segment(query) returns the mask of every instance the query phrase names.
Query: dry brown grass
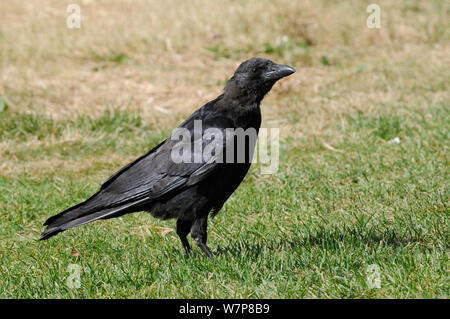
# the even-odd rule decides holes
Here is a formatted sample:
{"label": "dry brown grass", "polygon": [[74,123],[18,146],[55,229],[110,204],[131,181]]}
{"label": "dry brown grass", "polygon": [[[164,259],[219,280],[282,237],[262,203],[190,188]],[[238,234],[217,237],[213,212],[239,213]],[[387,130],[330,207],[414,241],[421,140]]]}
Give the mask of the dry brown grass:
{"label": "dry brown grass", "polygon": [[[426,106],[428,101],[448,101],[448,89],[422,90],[448,80],[450,44],[448,34],[448,6],[438,1],[378,1],[382,11],[382,28],[378,30],[366,28],[366,1],[333,2],[323,1],[204,1],[81,1],[82,29],[67,29],[66,24],[66,6],[74,1],[34,1],[9,0],[2,2],[0,9],[1,33],[1,71],[0,94],[8,99],[12,112],[33,112],[58,119],[69,119],[81,114],[89,114],[94,117],[109,109],[139,110],[145,121],[171,128],[184,116],[219,94],[223,83],[241,61],[253,56],[264,56],[279,62],[292,64],[298,71],[295,75],[279,83],[264,101],[263,114],[266,126],[276,126],[282,123],[282,137],[293,136],[300,139],[323,135],[332,122],[342,121],[342,116],[357,110],[372,113],[397,104]],[[29,164],[18,165],[8,157],[1,156],[3,172],[22,170]],[[263,47],[268,43],[275,47],[284,40],[287,46],[279,53],[264,53]],[[58,142],[50,139],[28,140],[21,147]],[[61,136],[61,142],[68,138],[90,138],[77,131]],[[3,140],[1,148],[10,151],[18,146]],[[127,58],[120,63],[112,61],[114,54],[124,54]],[[297,114],[299,120],[284,122],[291,113]],[[309,44],[308,53],[297,45],[298,41]],[[321,65],[321,56],[327,56],[331,66]],[[365,71],[357,71],[364,64]]]}

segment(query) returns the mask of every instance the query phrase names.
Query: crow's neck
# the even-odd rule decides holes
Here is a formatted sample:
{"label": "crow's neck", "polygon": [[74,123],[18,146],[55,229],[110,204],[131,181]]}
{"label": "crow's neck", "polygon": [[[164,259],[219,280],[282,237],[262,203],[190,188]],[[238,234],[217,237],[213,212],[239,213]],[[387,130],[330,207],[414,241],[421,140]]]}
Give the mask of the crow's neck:
{"label": "crow's neck", "polygon": [[261,124],[261,118],[260,103],[263,96],[261,97],[251,93],[245,92],[237,87],[236,85],[228,83],[220,100],[218,103],[219,108],[227,114],[231,118],[233,118],[236,127],[241,127],[245,129],[252,127],[258,131]]}
{"label": "crow's neck", "polygon": [[256,105],[259,106],[261,101],[265,94],[256,90],[251,89],[253,88],[241,87],[234,80],[230,80],[227,84],[224,89],[224,99],[230,101],[237,102],[243,107],[252,107]]}

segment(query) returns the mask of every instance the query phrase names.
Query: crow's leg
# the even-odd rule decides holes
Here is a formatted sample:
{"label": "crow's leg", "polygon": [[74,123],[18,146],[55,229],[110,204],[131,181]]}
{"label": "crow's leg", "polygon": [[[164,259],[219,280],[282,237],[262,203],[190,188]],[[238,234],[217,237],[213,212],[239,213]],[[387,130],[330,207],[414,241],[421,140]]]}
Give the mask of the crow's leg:
{"label": "crow's leg", "polygon": [[176,227],[177,225],[176,231],[181,241],[186,252],[187,253],[189,253],[191,249],[187,239],[187,235],[188,235],[191,229],[192,223],[192,221],[185,220],[181,219],[178,219],[177,222]]}
{"label": "crow's leg", "polygon": [[207,216],[194,220],[191,231],[191,236],[195,242],[202,250],[207,256],[208,257],[213,257],[213,255],[210,250],[206,245],[207,239]]}

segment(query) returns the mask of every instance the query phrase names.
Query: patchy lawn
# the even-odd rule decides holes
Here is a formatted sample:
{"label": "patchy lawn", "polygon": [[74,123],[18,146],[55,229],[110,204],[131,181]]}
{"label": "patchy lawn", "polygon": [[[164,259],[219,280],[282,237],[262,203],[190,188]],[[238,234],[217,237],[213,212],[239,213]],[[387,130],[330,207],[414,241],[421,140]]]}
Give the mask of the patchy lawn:
{"label": "patchy lawn", "polygon": [[[449,91],[450,75],[449,7],[442,1],[380,1],[382,29],[367,29],[366,1],[230,1],[226,6],[202,0],[177,3],[154,1],[80,1],[82,20],[81,29],[66,28],[66,6],[74,1],[3,1],[0,7],[0,247],[0,298],[216,298],[400,298],[449,298],[449,291]],[[75,228],[44,242],[37,241],[45,219],[89,197],[117,169],[152,148],[193,110],[220,94],[226,80],[240,62],[256,55],[294,66],[298,72],[277,84],[262,103],[263,127],[280,127],[280,165],[276,174],[262,175],[257,163],[217,217],[209,221],[209,245],[217,257],[207,260],[196,247],[194,255],[186,258],[174,229],[174,221],[160,221],[143,212]],[[74,263],[80,270],[80,288],[68,287]],[[379,289],[370,284],[379,277]]]}

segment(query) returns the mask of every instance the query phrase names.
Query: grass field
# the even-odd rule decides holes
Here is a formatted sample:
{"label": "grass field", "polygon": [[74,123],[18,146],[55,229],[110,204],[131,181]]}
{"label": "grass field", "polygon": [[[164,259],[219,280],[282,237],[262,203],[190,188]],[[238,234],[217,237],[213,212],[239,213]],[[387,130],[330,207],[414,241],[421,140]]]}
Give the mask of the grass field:
{"label": "grass field", "polygon": [[[38,1],[1,0],[0,8],[0,298],[450,298],[449,267],[449,221],[450,7],[447,1],[377,1],[381,8],[381,29],[367,28],[366,1],[239,1],[140,1]],[[153,147],[196,108],[220,94],[226,80],[240,62],[256,55],[294,66],[298,72],[277,84],[262,103],[263,127],[280,127],[280,167],[275,175],[262,175],[257,163],[217,217],[209,221],[209,245],[217,257],[207,260],[197,247],[192,257],[185,256],[174,229],[175,221],[159,221],[142,212],[73,229],[47,241],[37,242],[45,219],[89,197],[116,170]],[[66,28],[67,4],[81,4],[81,29]],[[81,267],[80,288],[70,288],[67,284],[71,263]],[[379,289],[368,284],[379,273]]]}

